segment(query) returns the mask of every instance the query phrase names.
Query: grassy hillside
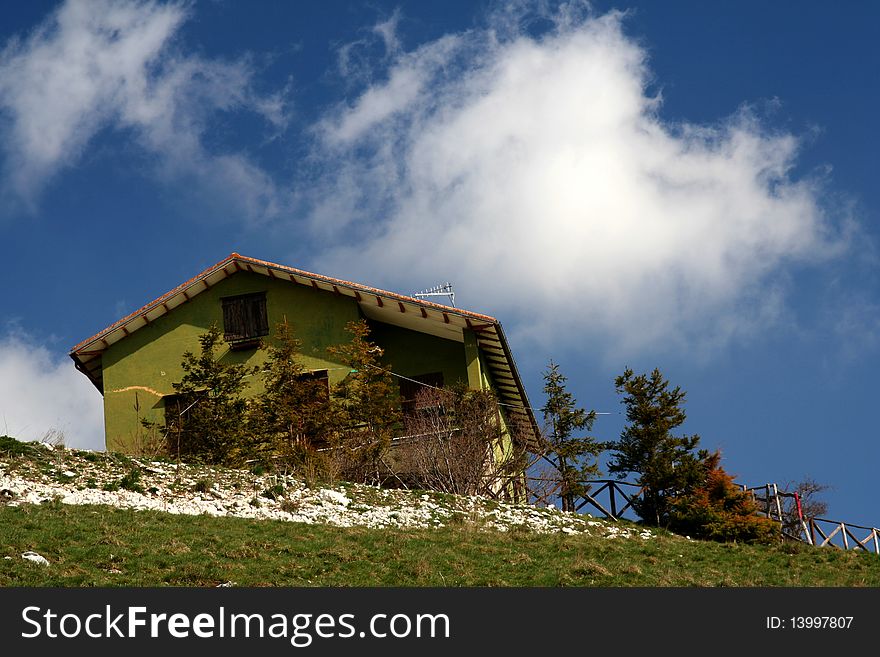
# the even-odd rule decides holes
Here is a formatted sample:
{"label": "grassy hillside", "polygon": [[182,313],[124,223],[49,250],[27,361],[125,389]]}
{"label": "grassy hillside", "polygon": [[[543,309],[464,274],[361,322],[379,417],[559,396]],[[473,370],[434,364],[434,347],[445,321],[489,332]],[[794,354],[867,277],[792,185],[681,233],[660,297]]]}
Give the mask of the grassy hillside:
{"label": "grassy hillside", "polygon": [[[110,455],[0,444],[0,586],[214,586],[230,583],[237,586],[817,586],[880,586],[880,556],[790,544],[769,547],[701,542],[655,530],[647,532],[633,523],[611,523],[586,517],[573,518],[555,511],[419,492],[389,492],[344,484],[333,489],[309,488],[287,479],[236,471],[176,467]],[[24,552],[36,551],[50,562],[44,566],[22,558]],[[112,500],[112,505],[84,503],[90,500]],[[151,510],[162,504],[174,513]],[[244,512],[262,517],[235,517]]]}
{"label": "grassy hillside", "polygon": [[[484,530],[474,523],[418,530],[350,528],[266,520],[175,515],[166,513],[51,503],[0,508],[0,524],[4,535],[0,565],[0,586],[214,586],[229,582],[243,586],[880,586],[880,559],[876,555],[797,546],[766,547],[708,543],[662,534],[646,539]],[[26,550],[34,550],[50,560],[47,567],[19,558]]]}

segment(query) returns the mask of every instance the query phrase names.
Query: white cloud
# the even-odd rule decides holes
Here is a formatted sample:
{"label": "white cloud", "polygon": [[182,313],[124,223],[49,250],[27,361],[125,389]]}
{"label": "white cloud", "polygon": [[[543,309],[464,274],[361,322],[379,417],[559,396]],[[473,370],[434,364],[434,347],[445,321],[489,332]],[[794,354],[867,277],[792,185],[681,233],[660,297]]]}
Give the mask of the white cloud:
{"label": "white cloud", "polygon": [[247,60],[227,61],[210,60],[174,50],[175,39],[187,17],[187,5],[176,3],[163,4],[138,0],[68,0],[25,39],[12,40],[0,54],[0,133],[4,137],[5,165],[5,192],[34,208],[42,188],[61,170],[77,163],[93,138],[104,128],[129,131],[141,148],[160,157],[157,169],[170,180],[194,178],[198,184],[232,202],[239,198],[242,210],[260,218],[275,212],[277,191],[269,177],[241,152],[212,153],[203,145],[210,119],[222,112],[245,111],[256,113],[275,126],[283,126],[285,117],[281,98],[262,97],[252,92],[252,72]]}
{"label": "white cloud", "polygon": [[372,29],[373,33],[381,37],[384,46],[387,53],[392,54],[400,50],[401,44],[397,33],[401,15],[400,10],[398,6],[388,18],[375,24]]}
{"label": "white cloud", "polygon": [[35,343],[20,332],[13,332],[0,339],[0,433],[7,434],[22,440],[39,440],[50,434],[55,436],[63,435],[65,444],[69,447],[92,449],[104,449],[104,433],[102,396],[86,378],[75,369],[69,357],[56,358],[46,348]]}
{"label": "white cloud", "polygon": [[398,30],[401,17],[400,9],[396,8],[386,19],[377,21],[368,31],[367,35],[340,45],[336,49],[338,70],[348,82],[359,79],[363,76],[370,77],[372,70],[371,54],[374,54],[378,45],[377,41],[381,43],[382,58],[386,59],[401,52],[401,44],[398,34]]}
{"label": "white cloud", "polygon": [[[524,33],[522,16],[503,15],[503,25],[451,35],[394,57],[381,83],[369,84],[352,102],[339,106],[318,127],[315,155],[332,164],[315,184],[312,211],[316,234],[332,234],[334,241],[320,257],[322,268],[407,291],[451,279],[469,308],[496,313],[505,322],[515,321],[537,339],[602,337],[611,348],[631,350],[648,346],[707,347],[771,323],[785,302],[776,274],[793,261],[813,262],[831,256],[840,245],[820,204],[818,184],[790,175],[798,154],[798,137],[770,131],[745,109],[718,125],[668,124],[659,117],[660,100],[646,92],[651,77],[644,48],[622,31],[622,15],[580,16],[570,11],[539,37]],[[349,235],[349,243],[339,246],[339,235]]]}
{"label": "white cloud", "polygon": [[423,97],[425,85],[435,77],[438,68],[444,65],[460,46],[460,40],[454,37],[445,37],[421,48],[411,54],[404,54],[397,58],[386,82],[381,85],[368,88],[358,99],[355,105],[326,120],[320,130],[328,146],[337,146],[347,144],[359,139],[373,127],[394,119],[400,114],[409,110]]}

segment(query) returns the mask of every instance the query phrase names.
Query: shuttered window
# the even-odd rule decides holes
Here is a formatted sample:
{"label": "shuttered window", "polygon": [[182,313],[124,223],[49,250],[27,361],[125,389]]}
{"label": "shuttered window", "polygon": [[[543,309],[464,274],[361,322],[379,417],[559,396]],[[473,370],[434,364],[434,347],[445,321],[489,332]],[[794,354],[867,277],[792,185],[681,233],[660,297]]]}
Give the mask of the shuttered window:
{"label": "shuttered window", "polygon": [[239,343],[248,343],[257,341],[260,336],[264,336],[269,334],[266,300],[265,292],[222,298],[223,307],[224,337],[226,341],[232,344]]}

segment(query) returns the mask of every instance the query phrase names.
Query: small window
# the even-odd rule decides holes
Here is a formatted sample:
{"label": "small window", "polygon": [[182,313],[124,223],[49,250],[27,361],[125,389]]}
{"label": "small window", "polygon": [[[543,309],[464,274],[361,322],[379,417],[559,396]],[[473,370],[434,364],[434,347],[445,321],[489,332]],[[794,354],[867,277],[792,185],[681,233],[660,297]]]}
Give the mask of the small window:
{"label": "small window", "polygon": [[234,348],[246,348],[259,345],[259,337],[269,335],[266,300],[266,296],[264,292],[230,297],[222,298],[224,329],[224,338]]}
{"label": "small window", "polygon": [[442,388],[444,384],[444,380],[442,372],[433,372],[431,373],[417,375],[400,380],[399,384],[400,388],[400,396],[402,403],[402,409],[405,414],[410,414],[418,410],[417,401],[418,393],[427,386],[437,388]]}
{"label": "small window", "polygon": [[182,430],[188,419],[191,410],[199,400],[198,396],[192,393],[184,394],[177,393],[163,396],[164,407],[165,423],[167,428],[174,432]]}
{"label": "small window", "polygon": [[313,384],[316,388],[318,395],[324,401],[329,400],[330,394],[330,390],[328,370],[324,369],[325,370],[319,370],[309,371],[299,376],[299,378],[304,381],[314,382]]}

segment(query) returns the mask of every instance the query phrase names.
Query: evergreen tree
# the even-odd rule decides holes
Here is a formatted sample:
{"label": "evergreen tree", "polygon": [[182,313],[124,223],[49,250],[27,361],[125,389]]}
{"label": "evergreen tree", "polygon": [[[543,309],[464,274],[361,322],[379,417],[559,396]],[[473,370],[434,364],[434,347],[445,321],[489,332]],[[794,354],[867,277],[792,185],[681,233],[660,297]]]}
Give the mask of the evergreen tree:
{"label": "evergreen tree", "polygon": [[644,487],[643,495],[633,503],[633,508],[643,521],[658,526],[668,526],[672,500],[686,495],[705,480],[707,451],[702,450],[697,454],[692,453],[700,441],[698,435],[675,437],[671,432],[685,421],[686,416],[682,406],[687,394],[678,387],[671,389],[659,370],[655,368],[652,373],[635,376],[629,367],[615,381],[616,392],[624,395],[622,402],[626,408],[627,425],[622,432],[619,440],[608,445],[615,452],[609,464],[609,473],[635,473],[639,484]]}
{"label": "evergreen tree", "polygon": [[350,476],[362,479],[382,480],[381,470],[386,469],[385,458],[395,431],[399,426],[402,417],[398,387],[389,368],[380,361],[384,351],[368,339],[370,330],[366,320],[347,322],[345,330],[352,335],[352,340],[346,344],[329,347],[328,352],[350,368],[350,372],[334,389],[332,394],[334,407],[341,417],[342,431],[336,438],[335,451],[343,457],[342,469]]}
{"label": "evergreen tree", "polygon": [[184,374],[180,382],[171,384],[178,394],[170,413],[166,411],[166,431],[169,441],[169,451],[182,459],[199,461],[212,464],[239,465],[253,454],[253,447],[246,429],[247,405],[243,393],[248,384],[246,378],[257,373],[259,368],[236,364],[223,363],[218,353],[223,341],[222,333],[215,325],[199,337],[200,353],[184,352],[181,365]]}
{"label": "evergreen tree", "polygon": [[262,436],[262,447],[265,454],[280,458],[289,465],[304,466],[315,457],[315,445],[325,443],[327,432],[331,431],[332,415],[325,380],[312,378],[302,362],[302,343],[294,335],[291,327],[286,319],[276,326],[273,342],[268,347],[268,358],[262,369],[265,391],[254,404],[250,416],[250,427],[253,435]]}
{"label": "evergreen tree", "polygon": [[741,542],[769,544],[780,540],[780,526],[773,520],[759,515],[752,496],[738,487],[720,464],[721,457],[718,451],[707,457],[703,464],[703,481],[686,494],[672,500],[670,516],[669,529],[677,533],[698,538],[726,542]]}
{"label": "evergreen tree", "polygon": [[590,486],[583,481],[599,475],[598,457],[602,450],[602,445],[589,436],[575,436],[575,432],[590,431],[596,416],[595,412],[577,408],[573,395],[567,391],[565,383],[567,379],[559,370],[559,366],[551,361],[544,375],[544,390],[547,400],[542,410],[547,427],[546,431],[547,449],[559,476],[559,495],[564,511],[576,511],[576,499],[588,491]]}

